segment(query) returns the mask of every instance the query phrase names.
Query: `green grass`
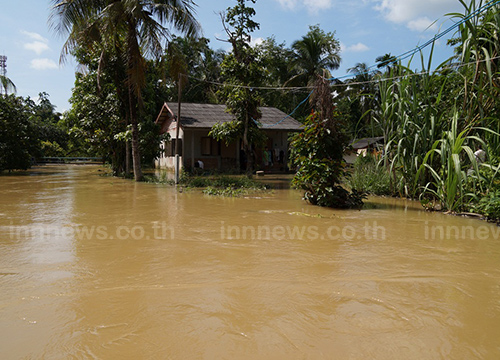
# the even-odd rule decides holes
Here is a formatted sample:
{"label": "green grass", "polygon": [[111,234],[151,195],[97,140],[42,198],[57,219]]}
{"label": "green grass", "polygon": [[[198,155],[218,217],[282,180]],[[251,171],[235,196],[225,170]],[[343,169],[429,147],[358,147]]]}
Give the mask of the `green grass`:
{"label": "green grass", "polygon": [[360,157],[355,160],[353,171],[350,176],[346,179],[346,183],[350,188],[362,193],[377,195],[392,195],[390,174],[382,165],[378,165],[376,160],[372,156]]}

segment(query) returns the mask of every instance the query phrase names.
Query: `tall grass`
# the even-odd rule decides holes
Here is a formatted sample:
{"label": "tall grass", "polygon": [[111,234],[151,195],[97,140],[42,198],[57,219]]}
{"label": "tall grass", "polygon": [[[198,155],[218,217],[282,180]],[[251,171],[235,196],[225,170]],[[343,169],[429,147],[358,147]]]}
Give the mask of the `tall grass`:
{"label": "tall grass", "polygon": [[[468,144],[473,143],[481,144],[485,147],[484,141],[477,136],[467,134],[474,130],[467,127],[460,132],[458,128],[458,112],[454,117],[449,130],[444,132],[442,138],[436,141],[426,155],[417,175],[426,170],[432,175],[433,180],[429,182],[424,186],[421,197],[432,196],[440,202],[441,208],[450,211],[459,211],[463,210],[468,199],[470,200],[474,198],[474,193],[466,193],[472,181],[472,186],[475,190],[477,184],[481,184],[479,177],[479,166],[474,152]],[[435,156],[439,157],[439,167],[433,160]]]}
{"label": "tall grass", "polygon": [[378,159],[371,155],[359,156],[354,163],[352,173],[346,178],[346,184],[351,188],[361,193],[377,195],[391,195],[391,181],[390,174],[385,167],[378,164]]}
{"label": "tall grass", "polygon": [[[379,106],[372,111],[375,125],[386,141],[383,157],[379,165],[384,167],[391,177],[391,187],[393,194],[413,198],[429,199],[438,203],[441,208],[451,211],[461,211],[468,208],[471,202],[477,202],[488,192],[487,185],[498,181],[500,171],[494,155],[500,153],[500,60],[496,59],[500,54],[500,7],[497,5],[479,17],[473,17],[461,26],[454,41],[458,55],[434,68],[432,62],[434,47],[426,60],[421,53],[421,73],[417,74],[410,69],[411,60],[406,67],[400,63],[392,67],[391,72],[379,84]],[[484,3],[473,0],[466,3],[462,1],[466,14],[449,14],[463,20]],[[488,163],[478,163],[473,151],[480,148],[487,152]],[[489,169],[489,179],[484,178],[482,169]],[[462,61],[461,66],[450,66],[458,60]]]}

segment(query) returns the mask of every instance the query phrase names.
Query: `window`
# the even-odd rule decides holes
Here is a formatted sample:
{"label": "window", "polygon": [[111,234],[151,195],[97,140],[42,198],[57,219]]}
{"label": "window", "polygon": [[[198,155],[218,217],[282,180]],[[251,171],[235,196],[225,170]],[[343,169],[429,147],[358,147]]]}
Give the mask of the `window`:
{"label": "window", "polygon": [[[167,144],[166,149],[166,156],[175,156],[175,147],[176,139],[171,139],[171,141]],[[179,155],[182,156],[182,139],[179,139]]]}
{"label": "window", "polygon": [[220,143],[214,139],[210,137],[202,137],[201,140],[201,154],[204,156],[215,156],[220,155]]}

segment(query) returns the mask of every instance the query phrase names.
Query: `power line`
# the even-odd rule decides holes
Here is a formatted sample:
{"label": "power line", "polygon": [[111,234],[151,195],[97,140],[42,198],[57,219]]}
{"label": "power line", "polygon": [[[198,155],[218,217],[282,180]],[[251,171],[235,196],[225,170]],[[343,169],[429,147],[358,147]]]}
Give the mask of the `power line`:
{"label": "power line", "polygon": [[[331,85],[331,87],[346,87],[356,85],[361,85],[375,83],[390,81],[397,80],[410,77],[424,75],[432,73],[430,70],[420,72],[411,74],[407,74],[399,76],[385,78],[381,78],[367,81],[357,82],[353,82],[338,84]],[[435,71],[452,70],[471,65],[481,63],[492,61],[500,59],[500,55],[495,57],[466,63],[453,63],[447,66],[444,66],[441,68]]]}
{"label": "power line", "polygon": [[[396,57],[390,64],[409,58],[443,37],[461,25],[485,11],[498,4],[500,4],[500,0],[492,0],[442,32],[436,35],[425,43]],[[190,75],[182,74],[183,76],[219,86],[226,86],[238,88],[244,88],[252,90],[267,90],[284,91],[312,89],[308,96],[298,104],[296,108],[292,112],[276,123],[271,125],[263,125],[263,127],[274,127],[293,115],[311,96],[316,87],[312,86],[300,87],[272,87],[252,86],[224,83],[200,79]],[[356,85],[360,85],[401,79],[407,77],[424,75],[430,73],[430,71],[422,71],[424,72],[402,75],[403,76],[360,82],[355,82],[330,85],[332,87],[346,87]],[[455,64],[441,68],[441,70],[450,69],[455,69],[475,63],[495,60],[500,58],[499,56],[484,60],[461,64]],[[338,80],[355,76],[370,74],[372,69],[379,65],[375,64],[367,68],[368,71],[354,75],[346,75],[341,77],[326,79],[330,81]]]}
{"label": "power line", "polygon": [[[492,0],[478,9],[473,12],[458,22],[454,24],[442,32],[436,35],[425,43],[396,57],[391,61],[387,64],[393,64],[397,62],[408,58],[413,56],[421,51],[428,46],[432,44],[436,41],[440,39],[461,25],[485,11],[496,5],[500,4],[500,0]],[[365,75],[371,73],[373,68],[378,67],[378,63],[367,68],[367,71],[357,74],[358,75]],[[352,77],[353,75],[348,74],[337,78],[333,77],[327,80],[331,81],[343,79]]]}
{"label": "power line", "polygon": [[198,78],[190,75],[182,74],[183,76],[207,83],[219,86],[239,88],[254,90],[264,90],[287,91],[308,90],[316,88],[314,86],[296,87],[287,87],[283,86],[279,87],[254,86],[246,85],[233,84],[229,83],[224,83],[213,81]]}

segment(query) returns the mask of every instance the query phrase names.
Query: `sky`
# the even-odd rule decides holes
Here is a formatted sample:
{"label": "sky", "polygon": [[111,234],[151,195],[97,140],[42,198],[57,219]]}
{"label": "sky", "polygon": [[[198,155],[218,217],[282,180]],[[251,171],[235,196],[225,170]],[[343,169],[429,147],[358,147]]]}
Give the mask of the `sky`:
{"label": "sky", "polygon": [[[265,38],[274,37],[277,42],[289,46],[307,33],[310,25],[318,25],[326,32],[334,32],[341,45],[341,67],[332,73],[334,77],[347,75],[347,70],[357,63],[375,64],[375,58],[388,53],[398,55],[414,48],[430,39],[439,32],[454,24],[445,14],[464,11],[458,0],[257,0],[253,6],[256,11],[255,21],[260,24],[260,30],[253,33],[253,42],[257,43]],[[47,92],[57,111],[63,112],[71,107],[68,102],[74,82],[77,65],[70,57],[61,65],[60,56],[65,38],[53,31],[49,25],[50,0],[0,0],[0,55],[7,56],[7,75],[17,87],[17,95],[37,99],[40,92]],[[197,17],[203,29],[203,36],[208,38],[213,49],[229,49],[228,44],[217,39],[225,37],[219,13],[234,5],[236,0],[194,0],[197,5]],[[434,60],[435,65],[452,55],[452,50],[446,45],[446,40],[440,40],[436,45]],[[419,56],[410,66],[414,69],[421,69]]]}

